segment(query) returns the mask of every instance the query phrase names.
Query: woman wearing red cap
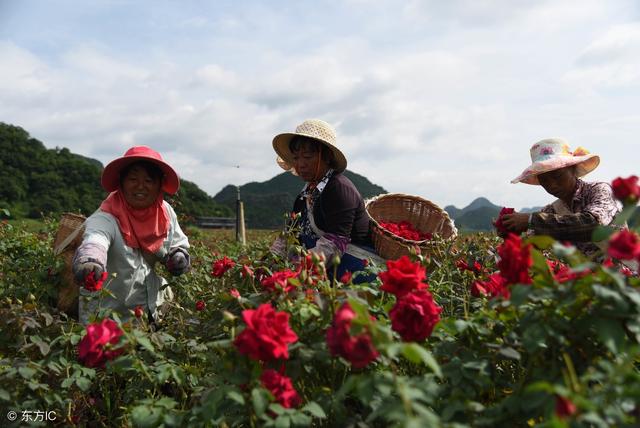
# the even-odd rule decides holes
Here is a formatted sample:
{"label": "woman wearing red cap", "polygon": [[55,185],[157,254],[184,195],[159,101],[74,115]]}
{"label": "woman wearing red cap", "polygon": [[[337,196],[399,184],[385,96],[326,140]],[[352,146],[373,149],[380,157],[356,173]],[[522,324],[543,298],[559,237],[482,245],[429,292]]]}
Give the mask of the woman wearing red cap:
{"label": "woman wearing red cap", "polygon": [[158,310],[162,303],[172,297],[171,289],[165,286],[166,280],[155,273],[154,266],[157,261],[163,262],[172,275],[184,274],[190,267],[189,246],[188,239],[179,226],[174,209],[163,199],[163,193],[175,194],[179,187],[179,178],[173,168],[164,161],[160,154],[145,146],[138,146],[130,149],[121,157],[109,163],[102,173],[101,184],[110,194],[102,203],[99,209],[86,220],[82,244],[78,247],[73,262],[73,270],[76,280],[82,284],[98,279],[107,271],[109,275],[103,286],[111,295],[100,294],[100,298],[92,298],[96,292],[80,287],[79,319],[86,324],[99,312],[117,312],[122,320],[127,320],[136,307],[141,307],[156,321],[160,320]]}

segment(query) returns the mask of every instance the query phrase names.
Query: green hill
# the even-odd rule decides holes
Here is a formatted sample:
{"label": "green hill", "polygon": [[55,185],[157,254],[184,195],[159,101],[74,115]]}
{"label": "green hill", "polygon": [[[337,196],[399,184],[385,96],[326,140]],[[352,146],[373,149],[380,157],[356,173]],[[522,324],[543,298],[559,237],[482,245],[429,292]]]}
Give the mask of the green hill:
{"label": "green hill", "polygon": [[[100,184],[100,178],[103,167],[99,161],[72,153],[66,148],[47,149],[42,142],[33,138],[22,128],[0,122],[0,201],[0,208],[8,209],[13,218],[38,218],[45,214],[54,214],[67,211],[78,212],[87,215],[96,210],[106,195]],[[179,215],[186,216],[232,216],[232,211],[216,202],[196,185],[185,180],[181,180],[181,189],[172,200]]]}
{"label": "green hill", "polygon": [[[245,221],[248,228],[275,229],[281,228],[284,222],[284,214],[291,210],[295,198],[304,185],[303,181],[290,173],[284,172],[264,182],[251,182],[239,187],[245,210]],[[387,193],[385,189],[372,183],[366,178],[350,171],[345,171],[345,174],[353,183],[365,199],[383,193]],[[214,200],[234,210],[237,198],[237,186],[228,185],[214,196]]]}

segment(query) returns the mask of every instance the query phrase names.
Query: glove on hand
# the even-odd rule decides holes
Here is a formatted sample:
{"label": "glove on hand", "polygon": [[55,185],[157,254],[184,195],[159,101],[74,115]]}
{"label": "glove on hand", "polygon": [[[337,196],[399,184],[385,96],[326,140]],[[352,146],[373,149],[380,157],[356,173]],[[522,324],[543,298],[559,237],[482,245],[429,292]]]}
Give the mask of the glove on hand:
{"label": "glove on hand", "polygon": [[178,276],[188,271],[190,267],[189,255],[187,251],[180,248],[176,248],[169,254],[166,260],[165,265],[170,273],[175,276]]}
{"label": "glove on hand", "polygon": [[94,272],[94,278],[100,278],[104,272],[104,267],[99,263],[93,259],[89,259],[84,262],[80,263],[75,263],[72,268],[74,276],[75,281],[80,284],[84,284],[86,276],[93,272]]}

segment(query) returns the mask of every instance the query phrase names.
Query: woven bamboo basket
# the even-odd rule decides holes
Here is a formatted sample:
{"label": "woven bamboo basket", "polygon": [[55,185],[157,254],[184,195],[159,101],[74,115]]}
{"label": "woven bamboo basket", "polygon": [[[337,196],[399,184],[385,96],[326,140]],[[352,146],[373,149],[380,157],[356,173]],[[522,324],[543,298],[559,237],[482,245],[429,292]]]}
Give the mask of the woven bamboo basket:
{"label": "woven bamboo basket", "polygon": [[74,213],[63,213],[59,223],[59,227],[54,238],[54,253],[64,261],[64,267],[61,273],[61,280],[57,298],[57,308],[71,316],[77,317],[78,311],[79,290],[78,286],[75,282],[72,270],[72,262],[76,249],[82,241],[84,229],[84,225],[85,217]]}
{"label": "woven bamboo basket", "polygon": [[423,253],[429,253],[431,244],[431,240],[416,241],[403,238],[383,228],[378,222],[383,221],[389,221],[393,222],[408,221],[419,231],[425,233],[430,233],[436,237],[447,239],[453,238],[458,234],[453,222],[445,211],[432,202],[417,196],[402,194],[384,194],[369,201],[365,207],[372,221],[372,238],[376,252],[386,260],[394,260],[404,255],[408,255],[412,247],[418,246]]}

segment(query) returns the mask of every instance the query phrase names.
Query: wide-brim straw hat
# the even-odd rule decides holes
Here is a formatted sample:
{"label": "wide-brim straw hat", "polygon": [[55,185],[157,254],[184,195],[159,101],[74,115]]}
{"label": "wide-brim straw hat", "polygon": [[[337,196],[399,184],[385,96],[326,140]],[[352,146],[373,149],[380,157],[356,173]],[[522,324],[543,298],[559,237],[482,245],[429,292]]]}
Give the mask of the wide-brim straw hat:
{"label": "wide-brim straw hat", "polygon": [[101,183],[104,189],[110,192],[117,190],[120,186],[120,175],[123,169],[133,163],[140,161],[147,161],[155,164],[163,171],[162,185],[161,189],[165,192],[172,195],[178,191],[180,184],[179,177],[173,168],[163,160],[162,156],[157,152],[146,146],[136,146],[127,150],[123,156],[112,161],[104,168],[101,179]]}
{"label": "wide-brim straw hat", "polygon": [[316,119],[310,119],[305,121],[296,127],[295,132],[277,134],[273,140],[273,148],[279,156],[278,163],[283,169],[293,171],[293,155],[289,147],[291,140],[298,136],[309,138],[318,142],[326,146],[332,151],[334,158],[334,168],[337,172],[341,172],[345,170],[347,166],[347,161],[345,156],[336,145],[336,134],[334,129],[326,122]]}
{"label": "wide-brim straw hat", "polygon": [[517,177],[510,182],[515,183],[520,182],[533,185],[540,185],[538,175],[548,172],[566,167],[575,165],[577,178],[583,176],[594,170],[600,163],[599,155],[591,154],[585,149],[580,147],[573,151],[570,150],[568,142],[560,138],[552,138],[539,141],[531,147],[530,152],[532,164],[528,167]]}

